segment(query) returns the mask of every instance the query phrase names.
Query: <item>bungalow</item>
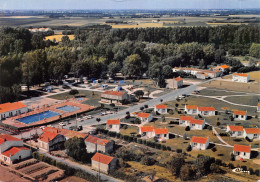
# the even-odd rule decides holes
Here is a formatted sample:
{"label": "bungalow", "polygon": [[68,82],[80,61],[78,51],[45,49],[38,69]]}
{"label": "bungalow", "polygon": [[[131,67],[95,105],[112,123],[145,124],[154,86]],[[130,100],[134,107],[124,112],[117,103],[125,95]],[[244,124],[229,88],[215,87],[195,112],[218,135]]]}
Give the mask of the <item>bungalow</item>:
{"label": "bungalow", "polygon": [[57,133],[46,131],[38,138],[38,144],[39,148],[45,151],[50,151],[59,149],[63,147],[66,140],[66,138],[62,135]]}
{"label": "bungalow", "polygon": [[137,116],[141,121],[142,123],[145,122],[149,122],[153,119],[152,114],[146,113],[138,113]]}
{"label": "bungalow", "polygon": [[189,126],[189,124],[192,119],[194,119],[194,117],[192,116],[181,116],[179,120],[179,125],[184,126]]}
{"label": "bungalow", "polygon": [[101,102],[108,103],[113,103],[117,104],[121,103],[121,104],[129,100],[129,96],[126,92],[118,91],[106,91],[101,94]]}
{"label": "bungalow", "polygon": [[114,169],[117,167],[117,159],[100,153],[96,153],[91,159],[91,164],[93,169],[103,172],[107,174],[108,174],[109,170]]}
{"label": "bungalow", "polygon": [[243,111],[235,110],[233,113],[233,118],[235,119],[242,120],[246,120],[247,118],[247,111]]}
{"label": "bungalow", "polygon": [[242,137],[244,132],[243,130],[243,126],[237,126],[227,125],[227,129],[226,132],[230,132],[232,137]]}
{"label": "bungalow", "polygon": [[233,153],[235,156],[239,156],[241,158],[246,159],[250,159],[251,147],[249,146],[235,144],[233,148]]}
{"label": "bungalow", "polygon": [[212,69],[214,70],[219,70],[223,72],[228,71],[230,67],[227,65],[220,65],[222,66],[218,66],[214,68]]}
{"label": "bungalow", "polygon": [[154,134],[157,138],[159,141],[166,140],[170,139],[169,138],[169,132],[167,128],[156,128],[158,129],[154,129]]}
{"label": "bungalow", "polygon": [[22,160],[23,159],[29,158],[32,154],[30,149],[26,147],[16,146],[18,147],[11,147],[11,148],[7,150],[2,153],[1,152],[0,159],[6,163],[11,164],[13,164],[13,162]]}
{"label": "bungalow", "polygon": [[260,128],[244,128],[244,132],[243,136],[246,138],[247,137],[252,140],[253,139],[259,140],[260,138]]}
{"label": "bungalow", "polygon": [[234,73],[233,73],[232,77],[232,81],[237,82],[239,82],[248,83],[250,79],[250,75],[248,74]]}
{"label": "bungalow", "polygon": [[85,139],[85,142],[87,151],[93,153],[98,152],[107,153],[111,153],[113,150],[113,142],[108,140],[103,139],[90,135]]}
{"label": "bungalow", "polygon": [[191,119],[189,123],[190,129],[203,130],[203,129],[205,126],[205,120]]}
{"label": "bungalow", "polygon": [[204,116],[214,116],[215,114],[215,108],[213,107],[198,107],[197,109],[197,113]]}
{"label": "bungalow", "polygon": [[156,105],[154,109],[154,112],[157,112],[161,114],[167,114],[167,105]]}
{"label": "bungalow", "polygon": [[18,115],[24,113],[28,112],[29,110],[26,105],[21,102],[16,102],[12,103],[8,103],[0,104],[0,120],[2,120],[6,118]]}
{"label": "bungalow", "polygon": [[139,127],[139,134],[143,137],[147,138],[151,138],[154,137],[154,127],[150,126],[142,126],[144,127]]}
{"label": "bungalow", "polygon": [[260,103],[258,103],[257,108],[257,112],[260,112]]}
{"label": "bungalow", "polygon": [[209,138],[201,137],[193,136],[191,140],[190,144],[192,148],[192,149],[197,150],[206,150],[208,148],[209,144]]}
{"label": "bungalow", "polygon": [[197,110],[198,106],[196,105],[185,105],[185,112],[188,114],[197,114]]}
{"label": "bungalow", "polygon": [[119,133],[120,131],[120,119],[115,119],[111,120],[107,120],[106,127],[107,130],[112,131]]}

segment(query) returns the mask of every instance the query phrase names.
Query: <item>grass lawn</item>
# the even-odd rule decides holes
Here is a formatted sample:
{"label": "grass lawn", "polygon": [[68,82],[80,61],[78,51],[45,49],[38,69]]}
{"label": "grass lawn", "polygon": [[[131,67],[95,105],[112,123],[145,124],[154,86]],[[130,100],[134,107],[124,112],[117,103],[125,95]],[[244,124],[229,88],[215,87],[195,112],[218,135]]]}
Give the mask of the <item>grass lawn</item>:
{"label": "grass lawn", "polygon": [[[238,93],[230,91],[227,91],[215,89],[204,89],[199,91],[201,92],[199,93],[200,95],[211,96],[223,96],[234,95],[238,95]],[[241,93],[241,95],[242,95],[247,93]]]}
{"label": "grass lawn", "polygon": [[254,71],[249,73],[250,75],[250,80],[253,80],[259,83],[260,81],[260,71]]}
{"label": "grass lawn", "polygon": [[244,96],[234,96],[226,97],[225,100],[235,103],[240,104],[246,105],[257,106],[258,102],[258,99],[260,99],[260,96],[258,95],[246,95]]}
{"label": "grass lawn", "polygon": [[120,129],[120,133],[123,135],[131,135],[131,133],[135,133],[138,134],[139,132],[139,130],[137,126],[130,126],[128,125],[127,129]]}

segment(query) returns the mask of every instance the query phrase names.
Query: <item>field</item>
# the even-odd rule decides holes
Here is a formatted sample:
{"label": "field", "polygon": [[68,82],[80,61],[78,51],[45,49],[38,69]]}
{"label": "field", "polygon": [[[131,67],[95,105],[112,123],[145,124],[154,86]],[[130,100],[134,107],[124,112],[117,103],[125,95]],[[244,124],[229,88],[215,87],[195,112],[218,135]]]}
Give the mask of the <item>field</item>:
{"label": "field", "polygon": [[225,100],[235,103],[240,104],[246,105],[257,106],[258,102],[258,101],[260,98],[260,96],[258,95],[252,95],[248,96],[246,95],[244,96],[233,96],[225,98]]}
{"label": "field", "polygon": [[255,81],[256,82],[260,83],[260,71],[254,71],[249,73],[250,75],[250,79]]}
{"label": "field", "polygon": [[230,25],[248,25],[248,23],[235,23],[229,22],[227,23],[205,23],[208,25],[213,26],[217,26]]}
{"label": "field", "polygon": [[201,92],[199,93],[200,95],[209,96],[227,96],[232,95],[230,96],[235,95],[242,95],[247,94],[243,92],[239,93],[230,91],[228,91],[217,89],[204,89],[199,91]]}
{"label": "field", "polygon": [[[64,35],[54,35],[50,36],[46,36],[45,39],[45,40],[49,40],[53,41],[54,38],[57,42],[60,42],[61,41],[63,36],[66,36]],[[68,35],[69,39],[72,40],[76,37],[73,35]]]}
{"label": "field", "polygon": [[90,182],[86,180],[75,176],[70,176],[68,177],[67,177],[59,181],[60,182],[76,182],[74,181],[81,182]]}

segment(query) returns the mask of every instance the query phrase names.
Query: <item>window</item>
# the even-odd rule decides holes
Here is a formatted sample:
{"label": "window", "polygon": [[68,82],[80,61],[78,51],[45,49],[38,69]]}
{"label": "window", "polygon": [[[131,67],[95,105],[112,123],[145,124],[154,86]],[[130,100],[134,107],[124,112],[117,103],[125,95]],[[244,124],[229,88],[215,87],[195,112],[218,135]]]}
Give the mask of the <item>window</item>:
{"label": "window", "polygon": [[195,126],[195,124],[191,124],[191,126]]}
{"label": "window", "polygon": [[167,134],[164,134],[164,137],[167,137]]}
{"label": "window", "polygon": [[193,143],[194,146],[197,146],[197,143]]}

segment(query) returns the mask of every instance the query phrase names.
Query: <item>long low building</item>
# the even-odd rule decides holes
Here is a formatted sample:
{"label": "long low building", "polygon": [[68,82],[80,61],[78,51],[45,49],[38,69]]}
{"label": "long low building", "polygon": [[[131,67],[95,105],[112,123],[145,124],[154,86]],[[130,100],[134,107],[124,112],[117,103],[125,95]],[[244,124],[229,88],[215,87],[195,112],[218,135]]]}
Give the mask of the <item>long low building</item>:
{"label": "long low building", "polygon": [[9,117],[17,116],[17,115],[25,113],[29,111],[28,107],[25,104],[21,102],[17,102],[11,103],[7,102],[9,103],[0,104],[0,120],[2,120]]}
{"label": "long low building", "polygon": [[126,92],[118,91],[106,91],[101,94],[101,102],[107,103],[112,104],[110,103],[119,104],[123,104],[124,102],[128,102],[129,100],[129,96]]}

